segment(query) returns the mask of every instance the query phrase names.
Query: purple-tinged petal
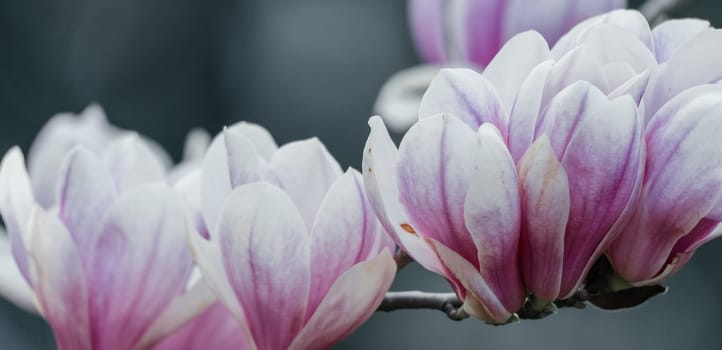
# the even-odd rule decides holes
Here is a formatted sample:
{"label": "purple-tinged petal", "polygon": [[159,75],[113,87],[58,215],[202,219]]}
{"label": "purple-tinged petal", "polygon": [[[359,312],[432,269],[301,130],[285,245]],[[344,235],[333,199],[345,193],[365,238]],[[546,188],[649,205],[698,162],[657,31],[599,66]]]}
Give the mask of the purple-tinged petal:
{"label": "purple-tinged petal", "polygon": [[[644,163],[642,159],[642,129],[635,102],[629,97],[622,97],[599,105],[585,112],[563,153],[557,155],[568,175],[570,196],[570,213],[565,236],[564,251],[564,274],[560,292],[562,297],[568,297],[573,293],[595,261],[606,249],[619,231],[616,224],[625,220],[630,207],[636,201],[639,190]],[[552,129],[549,133],[550,138],[557,137]]]}
{"label": "purple-tinged petal", "polygon": [[428,239],[444,264],[461,284],[465,292],[459,296],[464,302],[464,308],[467,313],[490,323],[498,324],[502,324],[507,322],[516,310],[510,310],[506,309],[499,299],[490,288],[476,267],[472,265],[469,261],[439,242],[432,239]]}
{"label": "purple-tinged petal", "polygon": [[718,64],[722,61],[722,49],[719,48],[719,44],[722,40],[722,30],[717,29],[704,32],[681,46],[672,55],[668,61],[651,75],[648,87],[642,100],[644,108],[646,123],[668,101],[683,91],[691,87],[704,84],[718,82],[722,77],[722,65]]}
{"label": "purple-tinged petal", "polygon": [[108,171],[114,179],[117,192],[123,192],[143,184],[163,181],[165,177],[165,169],[162,160],[144,143],[139,138],[137,134],[129,133],[118,138],[110,144],[102,155],[102,161]]}
{"label": "purple-tinged petal", "polygon": [[393,280],[396,270],[396,265],[388,250],[384,250],[381,254],[367,261],[356,264],[339,276],[330,288],[328,292],[291,345],[288,349],[326,349],[351,333],[373,315],[383,299]]}
{"label": "purple-tinged petal", "polygon": [[522,285],[518,258],[520,227],[520,214],[519,181],[514,163],[498,131],[492,124],[483,124],[478,131],[473,171],[464,205],[464,217],[466,225],[477,251],[480,270],[482,276],[507,310],[516,310],[522,307],[525,297],[525,291]]}
{"label": "purple-tinged petal", "polygon": [[11,246],[11,250],[18,268],[28,284],[32,286],[35,278],[31,275],[26,250],[32,210],[35,205],[31,184],[26,170],[22,152],[18,147],[14,147],[5,154],[0,165],[0,212],[6,226]]}
{"label": "purple-tinged petal", "polygon": [[[202,282],[198,281],[181,294],[176,296],[164,310],[146,330],[142,338],[138,343],[136,348],[143,349],[148,348],[151,344],[156,344],[175,332],[181,332],[180,328],[184,328],[188,324],[193,322],[209,309],[212,305],[216,304],[216,298],[212,291]],[[241,329],[236,322],[235,326],[237,331]]]}
{"label": "purple-tinged petal", "polygon": [[538,32],[528,31],[517,35],[511,38],[501,49],[484,71],[483,75],[495,87],[498,92],[503,104],[507,110],[511,110],[517,95],[523,82],[534,68],[539,64],[551,58],[549,48],[544,38]]}
{"label": "purple-tinged petal", "polygon": [[548,137],[544,134],[532,145],[519,162],[519,174],[522,191],[522,228],[520,249],[521,263],[525,286],[529,291],[542,300],[555,300],[559,295],[562,279],[564,251],[564,236],[569,216],[570,204],[569,184],[565,170],[554,154]]}
{"label": "purple-tinged petal", "polygon": [[99,158],[92,154],[85,148],[77,147],[67,156],[58,189],[59,218],[65,225],[76,243],[78,251],[86,264],[96,246],[96,241],[102,232],[102,219],[115,200],[117,195],[114,179],[104,166]]}
{"label": "purple-tinged petal", "polygon": [[291,142],[281,147],[273,156],[269,165],[269,180],[283,189],[294,202],[301,214],[306,224],[306,228],[310,230],[321,202],[330,187],[342,173],[340,166],[322,143],[316,137],[307,140]]}
{"label": "purple-tinged petal", "polygon": [[411,225],[405,210],[399,200],[399,192],[397,180],[396,165],[398,161],[398,152],[389,135],[381,118],[376,116],[369,119],[371,130],[364,149],[363,166],[364,185],[368,195],[369,202],[380,222],[399,247],[425,268],[431,271],[445,276],[451,280],[453,277],[449,275],[437,256],[430,246],[418,236]]}
{"label": "purple-tinged petal", "polygon": [[477,146],[476,134],[460,120],[452,116],[439,115],[419,121],[408,131],[400,145],[397,167],[397,177],[400,201],[406,209],[412,228],[423,238],[433,238],[455,251],[474,265],[478,266],[477,252],[464,220],[464,200],[468,190],[474,165],[474,151]]}
{"label": "purple-tinged petal", "polygon": [[581,42],[594,46],[601,57],[600,60],[605,63],[616,62],[623,62],[631,65],[636,72],[641,72],[651,67],[655,66],[657,62],[653,53],[647,45],[636,36],[630,35],[629,31],[612,24],[601,24],[588,29]]}
{"label": "purple-tinged petal", "polygon": [[583,82],[587,82],[599,88],[604,88],[606,83],[603,71],[598,68],[604,64],[598,54],[598,49],[587,44],[583,44],[565,55],[554,64],[548,75],[542,98],[541,109],[543,111],[553,98],[563,90],[576,83]]}
{"label": "purple-tinged petal", "polygon": [[68,152],[79,145],[101,152],[113,139],[117,135],[118,131],[114,126],[108,123],[104,112],[99,105],[91,104],[79,114],[63,113],[53,116],[43,127],[37,135],[28,153],[28,167],[36,199],[44,208],[49,208],[55,205],[57,201],[57,179],[61,176],[63,161]]}
{"label": "purple-tinged petal", "polygon": [[278,148],[277,144],[270,133],[264,128],[259,125],[241,121],[227,128],[246,137],[253,145],[256,151],[265,161],[269,161]]}
{"label": "purple-tinged petal", "polygon": [[247,316],[248,326],[259,349],[283,349],[288,347],[301,329],[305,320],[310,280],[310,241],[301,215],[289,196],[276,186],[260,182],[241,186],[232,192],[224,205],[219,221],[218,230],[224,266],[230,283]]}
{"label": "purple-tinged petal", "polygon": [[312,315],[336,279],[353,265],[374,257],[379,253],[380,242],[386,234],[373,212],[368,202],[360,174],[353,170],[349,170],[333,184],[322,202],[311,233],[311,285],[307,317]]}
{"label": "purple-tinged petal", "polygon": [[193,350],[205,350],[209,349],[218,350],[248,350],[252,349],[251,345],[241,332],[239,332],[240,326],[223,305],[219,303],[215,304],[199,315],[192,321],[188,323],[154,347],[153,350],[176,350],[180,349]]}
{"label": "purple-tinged petal", "polygon": [[232,127],[227,128],[213,140],[204,158],[201,179],[201,199],[203,216],[208,229],[215,227],[222,206],[227,196],[232,189],[244,184],[257,181],[262,178],[263,168],[261,164],[263,160],[257,152],[253,142],[241,132],[250,124],[238,124]]}
{"label": "purple-tinged petal", "polygon": [[89,293],[89,308],[94,348],[131,348],[140,341],[145,332],[184,288],[191,272],[192,262],[184,234],[185,230],[184,213],[179,200],[173,191],[162,184],[143,185],[129,192],[122,194],[108,211],[86,267]]}
{"label": "purple-tinged petal", "polygon": [[15,261],[11,249],[11,244],[2,227],[0,227],[0,267],[0,295],[27,311],[33,313],[37,313],[38,311],[35,305],[35,298],[34,293],[24,278]]}
{"label": "purple-tinged petal", "polygon": [[461,50],[461,57],[464,61],[473,63],[478,66],[483,67],[487,65],[502,46],[503,40],[501,33],[502,16],[505,5],[503,1],[478,0],[462,0],[451,2],[449,25],[458,27],[450,35],[457,41]]}
{"label": "purple-tinged petal", "polygon": [[698,19],[679,19],[667,20],[655,27],[652,31],[656,58],[659,63],[665,62],[681,47],[694,38],[703,33],[712,29],[710,25],[709,21]]}
{"label": "purple-tinged petal", "polygon": [[28,244],[29,250],[29,257],[35,270],[37,278],[34,287],[43,316],[47,319],[53,330],[59,349],[65,349],[89,350],[94,348],[91,343],[91,334],[88,307],[88,296],[87,285],[83,271],[83,264],[72,238],[62,223],[53,216],[36,207],[32,216],[31,232]]}
{"label": "purple-tinged petal", "polygon": [[505,136],[507,132],[508,115],[493,85],[483,76],[469,69],[442,69],[432,82],[422,99],[419,114],[419,120],[442,113],[453,115],[465,122],[471,129],[476,130],[482,123],[489,122],[498,127]]}
{"label": "purple-tinged petal", "polygon": [[515,162],[518,161],[533,142],[536,125],[542,110],[542,99],[548,75],[553,66],[554,62],[550,60],[538,64],[529,74],[527,78],[523,81],[521,85],[510,115],[508,145],[510,153]]}
{"label": "purple-tinged petal", "polygon": [[441,63],[447,60],[444,36],[445,32],[444,21],[444,12],[445,0],[408,0],[407,7],[411,33],[418,53],[426,61],[432,63]]}
{"label": "purple-tinged petal", "polygon": [[[632,282],[646,281],[654,277],[675,259],[671,254],[676,244],[697,227],[705,217],[718,222],[721,218],[719,209],[722,202],[722,163],[719,159],[718,151],[722,145],[718,136],[722,129],[722,119],[719,114],[722,107],[722,86],[700,86],[683,92],[659,110],[646,129],[647,151],[647,166],[641,200],[630,223],[610,250],[609,255],[616,271],[625,279]],[[695,239],[680,246],[682,252],[693,246]],[[644,256],[644,262],[637,261],[640,256]]]}

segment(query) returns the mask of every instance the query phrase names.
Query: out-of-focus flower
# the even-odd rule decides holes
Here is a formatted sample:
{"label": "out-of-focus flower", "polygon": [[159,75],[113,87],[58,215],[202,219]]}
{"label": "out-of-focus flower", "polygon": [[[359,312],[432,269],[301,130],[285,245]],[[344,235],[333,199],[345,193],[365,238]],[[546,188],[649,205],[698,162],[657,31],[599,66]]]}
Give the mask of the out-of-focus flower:
{"label": "out-of-focus flower", "polygon": [[506,41],[518,33],[529,30],[536,30],[550,43],[554,43],[565,33],[578,23],[587,18],[626,6],[626,0],[550,0],[529,2],[525,0],[408,0],[408,13],[411,32],[419,54],[425,61],[433,63],[448,63],[459,62],[484,67],[488,64]]}
{"label": "out-of-focus flower", "polygon": [[430,73],[444,66],[458,66],[482,69],[487,66],[506,42],[516,34],[529,30],[537,31],[552,45],[565,33],[579,22],[593,16],[626,6],[626,0],[553,0],[537,1],[515,0],[408,0],[408,16],[412,37],[419,54],[430,66],[415,67],[394,75],[381,90],[375,106],[376,112],[383,116],[390,128],[397,131],[404,131],[415,121],[415,112],[421,96],[433,77]]}
{"label": "out-of-focus flower", "polygon": [[118,137],[98,156],[81,146],[74,148],[65,158],[57,184],[56,204],[45,208],[36,201],[20,150],[15,147],[7,153],[0,166],[0,211],[7,226],[13,254],[19,269],[34,293],[40,313],[49,321],[60,349],[131,349],[156,341],[152,337],[168,330],[168,324],[193,317],[189,310],[203,311],[196,307],[197,298],[190,298],[184,293],[193,264],[184,233],[184,208],[181,200],[165,182],[164,165],[150,149],[133,134]]}
{"label": "out-of-focus flower", "polygon": [[202,170],[189,175],[180,182],[200,213],[194,218],[198,232],[190,232],[190,239],[197,262],[208,284],[240,323],[238,330],[247,336],[248,347],[263,349],[319,349],[328,347],[350,333],[369,317],[380,303],[394,276],[395,264],[389,252],[393,245],[369,207],[360,175],[352,169],[343,174],[338,164],[317,139],[289,143],[279,149],[266,130],[255,125],[241,123],[228,128],[213,141],[206,155]]}

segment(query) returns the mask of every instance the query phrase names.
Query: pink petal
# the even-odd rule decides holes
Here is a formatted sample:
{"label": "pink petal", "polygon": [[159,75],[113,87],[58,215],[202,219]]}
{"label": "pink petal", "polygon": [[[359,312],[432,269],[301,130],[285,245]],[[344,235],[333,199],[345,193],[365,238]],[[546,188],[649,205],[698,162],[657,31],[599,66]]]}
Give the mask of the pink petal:
{"label": "pink petal", "polygon": [[450,270],[453,275],[461,284],[466,291],[465,295],[458,296],[464,300],[472,300],[472,303],[465,303],[464,308],[471,315],[491,323],[499,324],[506,323],[516,310],[510,310],[506,309],[499,299],[490,288],[487,282],[482,276],[477,268],[468,261],[455,252],[439,242],[432,239],[428,239],[436,251],[446,267]]}
{"label": "pink petal", "polygon": [[219,221],[218,230],[224,266],[230,283],[246,315],[250,331],[259,349],[283,349],[289,346],[304,324],[310,281],[310,242],[302,217],[291,199],[281,189],[269,184],[260,182],[241,186],[232,192],[224,205]]}
{"label": "pink petal", "polygon": [[[680,239],[687,235],[706,217],[718,221],[722,218],[719,210],[722,197],[722,162],[718,161],[719,135],[722,130],[722,119],[719,115],[722,88],[718,86],[700,86],[686,91],[675,98],[662,108],[651,121],[646,131],[647,147],[647,168],[641,201],[630,224],[612,247],[609,254],[614,266],[622,277],[630,281],[643,281],[652,278],[663,269],[674,247]],[[694,240],[684,244],[686,250],[694,244]],[[637,261],[639,256],[644,256],[644,263]],[[704,239],[705,234],[700,234],[700,238]]]}
{"label": "pink petal", "polygon": [[519,181],[513,161],[498,131],[490,124],[483,124],[478,132],[474,170],[464,205],[464,220],[477,250],[479,265],[482,276],[507,310],[516,310],[522,307],[525,297],[525,291],[522,285],[518,257],[520,226],[520,214]]}
{"label": "pink petal", "polygon": [[447,60],[444,38],[445,31],[444,14],[445,14],[444,7],[445,5],[443,0],[408,0],[407,6],[410,28],[416,49],[425,61],[433,63],[441,63]]}
{"label": "pink petal", "polygon": [[116,187],[114,179],[98,158],[85,148],[77,147],[66,158],[59,184],[58,191],[59,217],[65,225],[75,241],[84,263],[88,263],[89,258],[96,246],[96,242],[102,231],[102,219],[116,198]]}
{"label": "pink petal", "polygon": [[455,34],[462,50],[462,60],[473,63],[478,66],[483,67],[489,63],[502,45],[503,41],[501,33],[502,14],[505,6],[503,1],[476,0],[455,1],[449,6],[456,6],[456,8],[452,8],[451,25],[457,24],[460,28]]}
{"label": "pink petal", "polygon": [[193,350],[205,350],[209,349],[218,350],[248,350],[252,349],[251,345],[239,330],[240,326],[223,305],[219,303],[216,303],[190,322],[188,323],[169,337],[165,339],[159,344],[153,347],[154,350],[176,350],[180,349]]}
{"label": "pink petal", "polygon": [[28,244],[29,250],[29,257],[35,269],[37,278],[34,287],[43,315],[49,322],[55,335],[58,346],[62,349],[92,349],[89,317],[88,310],[88,292],[81,259],[69,233],[58,219],[46,213],[37,206],[32,217],[32,227]]}
{"label": "pink petal", "polygon": [[379,243],[385,241],[386,234],[381,225],[376,218],[368,202],[360,174],[350,169],[332,185],[322,203],[311,233],[311,287],[307,312],[308,317],[313,313],[336,279],[345,271],[359,262],[375,257],[384,246]]}
{"label": "pink petal", "polygon": [[722,79],[722,67],[719,63],[722,59],[722,50],[718,49],[719,44],[722,40],[722,30],[715,29],[707,31],[697,36],[680,47],[660,69],[654,72],[650,78],[649,84],[642,101],[645,114],[645,122],[649,120],[662,106],[679,93],[693,86],[716,82]]}
{"label": "pink petal", "polygon": [[527,31],[514,36],[503,46],[499,52],[492,60],[484,71],[483,76],[487,78],[496,89],[506,110],[510,110],[513,105],[520,87],[531,71],[540,63],[551,58],[549,48],[546,41],[539,33],[532,31]]}
{"label": "pink petal", "polygon": [[419,109],[419,118],[421,119],[444,113],[456,116],[463,121],[471,128],[475,130],[483,123],[489,122],[498,127],[506,136],[508,119],[507,113],[495,88],[488,80],[481,75],[469,69],[442,69],[432,82],[422,99]]}
{"label": "pink petal", "polygon": [[165,185],[156,184],[141,186],[120,196],[110,209],[102,223],[102,229],[92,250],[87,268],[90,312],[94,348],[132,348],[175,297],[185,288],[192,266],[192,261],[185,240],[185,223],[178,219],[183,217],[184,213],[177,196]]}
{"label": "pink petal", "polygon": [[477,252],[464,220],[464,201],[468,190],[474,164],[473,151],[477,146],[475,133],[460,120],[452,116],[438,115],[419,121],[408,131],[400,145],[397,167],[397,177],[400,201],[404,205],[414,231],[424,238],[433,238],[457,252],[478,267]]}
{"label": "pink petal", "polygon": [[316,137],[307,140],[292,142],[284,145],[273,155],[269,167],[269,180],[283,189],[293,201],[304,219],[307,229],[311,228],[321,202],[330,187],[342,173],[340,166],[322,143]]}
{"label": "pink petal", "polygon": [[201,184],[201,207],[205,224],[210,231],[215,228],[221,208],[227,196],[233,188],[248,183],[261,180],[263,169],[260,163],[262,161],[252,141],[244,135],[243,130],[248,124],[239,124],[227,128],[213,140],[203,160]]}
{"label": "pink petal", "polygon": [[396,270],[396,265],[388,250],[384,250],[380,255],[367,261],[356,264],[339,276],[299,334],[288,349],[326,349],[351,333],[373,315],[383,299],[393,280]]}
{"label": "pink petal", "polygon": [[[609,245],[617,232],[614,225],[624,220],[630,207],[636,200],[640,185],[643,164],[642,153],[641,126],[634,101],[628,97],[622,97],[580,112],[584,114],[570,139],[565,151],[557,155],[568,175],[570,196],[570,211],[565,238],[564,274],[560,294],[565,297],[573,293],[590,267]],[[551,139],[558,137],[553,127],[549,134]]]}
{"label": "pink petal", "polygon": [[9,237],[12,253],[18,268],[29,285],[34,285],[34,278],[30,272],[26,250],[27,238],[29,234],[32,210],[35,205],[30,180],[27,173],[22,152],[18,147],[14,147],[5,154],[0,165],[0,209]]}
{"label": "pink petal", "polygon": [[539,64],[531,71],[526,79],[522,82],[510,115],[510,122],[508,144],[509,150],[514,160],[517,162],[533,142],[536,125],[542,110],[542,99],[548,75],[553,66],[553,61],[549,60]]}
{"label": "pink petal", "polygon": [[529,291],[542,300],[555,300],[559,295],[562,279],[564,251],[564,237],[569,215],[570,203],[568,179],[565,170],[554,154],[548,137],[546,135],[539,138],[524,155],[519,163],[519,174],[523,193],[522,200],[523,225],[520,251],[521,263],[525,285]]}
{"label": "pink petal", "polygon": [[400,247],[426,269],[444,275],[446,270],[433,250],[416,233],[411,225],[405,210],[399,200],[399,192],[397,180],[396,165],[398,158],[398,151],[393,143],[383,122],[380,117],[372,117],[369,121],[371,131],[365,146],[363,160],[363,169],[364,183],[370,204],[386,231]]}

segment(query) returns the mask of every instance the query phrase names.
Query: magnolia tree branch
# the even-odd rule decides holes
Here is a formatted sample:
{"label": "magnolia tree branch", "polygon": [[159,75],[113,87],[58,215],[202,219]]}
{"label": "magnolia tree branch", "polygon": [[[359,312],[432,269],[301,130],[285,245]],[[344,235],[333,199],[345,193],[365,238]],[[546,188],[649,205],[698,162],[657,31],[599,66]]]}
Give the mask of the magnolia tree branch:
{"label": "magnolia tree branch", "polygon": [[405,309],[425,309],[438,310],[443,312],[451,319],[457,321],[468,318],[468,314],[461,308],[462,304],[454,293],[432,293],[416,291],[405,291],[403,292],[388,292],[377,310],[387,312]]}
{"label": "magnolia tree branch", "polygon": [[647,19],[652,25],[666,18],[670,14],[678,11],[691,2],[691,0],[648,0],[640,6],[639,10]]}

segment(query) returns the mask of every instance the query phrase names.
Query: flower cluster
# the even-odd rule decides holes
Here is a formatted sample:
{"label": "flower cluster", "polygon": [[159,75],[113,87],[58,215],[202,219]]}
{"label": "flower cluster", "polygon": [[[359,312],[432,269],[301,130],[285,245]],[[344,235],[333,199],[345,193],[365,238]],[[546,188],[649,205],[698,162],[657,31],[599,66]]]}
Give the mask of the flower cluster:
{"label": "flower cluster", "polygon": [[584,21],[564,36],[551,49],[537,32],[525,32],[510,39],[481,75],[469,69],[445,69],[434,79],[422,100],[418,119],[396,149],[379,117],[373,119],[364,157],[364,177],[375,211],[401,248],[428,269],[444,276],[464,302],[465,311],[493,323],[505,323],[523,304],[527,295],[546,302],[568,298],[578,291],[591,267],[605,253],[620,279],[637,286],[653,284],[679,270],[700,245],[719,235],[719,209],[722,204],[722,162],[717,152],[722,148],[722,87],[716,83],[722,78],[719,62],[722,51],[711,48],[722,41],[722,33],[700,20],[671,20],[651,30],[643,16],[636,11],[620,10]]}
{"label": "flower cluster", "polygon": [[528,307],[540,312],[591,287],[590,270],[605,263],[611,266],[603,292],[655,285],[684,266],[698,247],[721,234],[722,214],[722,100],[721,31],[700,20],[672,20],[652,29],[637,11],[618,10],[583,21],[551,46],[538,32],[525,32],[510,38],[481,74],[469,69],[444,69],[435,77],[422,99],[417,120],[396,147],[380,117],[370,118],[371,131],[363,153],[362,173],[342,168],[317,138],[277,145],[270,133],[258,125],[242,122],[227,127],[213,139],[198,131],[190,133],[184,162],[174,167],[160,147],[146,138],[108,124],[101,108],[92,105],[79,116],[59,114],[38,135],[26,159],[18,147],[7,152],[0,165],[0,210],[8,235],[0,240],[3,262],[0,291],[21,305],[42,315],[54,330],[59,349],[325,349],[363,324],[382,303],[404,254],[448,281],[462,305],[457,311],[498,325],[508,322]]}

